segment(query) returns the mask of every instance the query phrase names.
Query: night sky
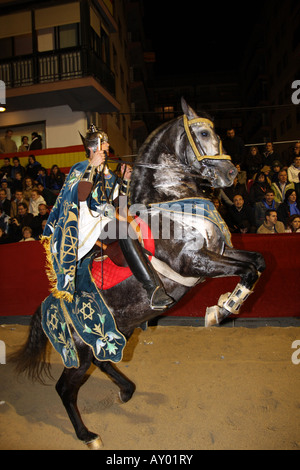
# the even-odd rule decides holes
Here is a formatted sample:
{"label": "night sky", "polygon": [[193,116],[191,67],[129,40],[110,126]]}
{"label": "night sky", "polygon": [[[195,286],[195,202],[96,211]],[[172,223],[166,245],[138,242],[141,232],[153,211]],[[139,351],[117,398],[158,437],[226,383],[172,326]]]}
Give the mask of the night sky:
{"label": "night sky", "polygon": [[155,69],[157,75],[166,74],[181,74],[212,71],[223,69],[230,70],[238,68],[242,57],[245,44],[256,20],[260,13],[263,1],[255,1],[249,2],[241,1],[222,2],[204,1],[198,2],[185,0],[181,2],[150,0],[145,0],[145,30],[148,38],[151,38],[152,47],[156,54],[157,61]]}

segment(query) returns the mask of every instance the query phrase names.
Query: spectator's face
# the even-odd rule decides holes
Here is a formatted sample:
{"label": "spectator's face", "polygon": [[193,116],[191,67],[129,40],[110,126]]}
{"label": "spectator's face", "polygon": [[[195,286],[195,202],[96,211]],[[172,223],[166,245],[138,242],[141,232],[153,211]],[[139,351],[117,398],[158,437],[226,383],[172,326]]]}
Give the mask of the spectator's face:
{"label": "spectator's face", "polygon": [[287,174],[284,170],[284,172],[279,172],[278,177],[279,182],[282,183],[286,183],[287,181]]}
{"label": "spectator's face", "polygon": [[300,227],[300,217],[296,217],[292,222],[291,224],[294,230],[295,231],[299,229]]}
{"label": "spectator's face", "polygon": [[238,209],[242,208],[244,203],[243,197],[241,196],[235,196],[233,200],[234,206]]}
{"label": "spectator's face", "polygon": [[276,212],[272,212],[269,216],[266,216],[267,223],[268,222],[270,223],[268,224],[275,225],[277,221],[277,214]]}
{"label": "spectator's face", "polygon": [[293,191],[288,198],[289,202],[293,204],[294,203],[296,202],[297,196],[295,191]]}
{"label": "spectator's face", "polygon": [[271,205],[274,199],[274,194],[272,193],[266,193],[266,194],[265,198],[267,203],[270,205]]}
{"label": "spectator's face", "polygon": [[27,213],[27,209],[25,209],[21,204],[18,208],[18,214],[22,216],[26,214]]}

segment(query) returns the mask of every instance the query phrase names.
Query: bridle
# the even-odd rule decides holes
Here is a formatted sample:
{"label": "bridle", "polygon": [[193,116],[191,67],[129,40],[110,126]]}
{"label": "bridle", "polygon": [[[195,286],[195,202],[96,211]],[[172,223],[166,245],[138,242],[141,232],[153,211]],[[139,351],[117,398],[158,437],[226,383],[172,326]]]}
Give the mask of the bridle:
{"label": "bridle", "polygon": [[[231,160],[230,156],[223,153],[223,148],[221,139],[218,136],[218,154],[213,156],[206,155],[206,154],[201,144],[195,135],[192,128],[193,125],[197,125],[206,124],[213,130],[214,126],[213,122],[208,119],[204,118],[197,118],[189,120],[187,116],[183,115],[183,121],[185,130],[188,140],[197,159],[200,162],[205,159],[218,160]],[[196,143],[196,139],[197,141],[197,146]]]}

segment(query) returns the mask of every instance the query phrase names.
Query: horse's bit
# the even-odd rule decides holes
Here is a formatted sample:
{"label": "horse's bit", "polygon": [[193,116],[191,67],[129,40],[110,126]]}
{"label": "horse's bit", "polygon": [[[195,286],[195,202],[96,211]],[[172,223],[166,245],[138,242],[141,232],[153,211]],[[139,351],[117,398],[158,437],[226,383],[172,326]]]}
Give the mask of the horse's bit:
{"label": "horse's bit", "polygon": [[212,156],[206,155],[204,150],[201,144],[197,138],[198,147],[197,146],[190,130],[191,126],[195,124],[198,125],[201,123],[207,123],[211,129],[214,129],[214,124],[209,119],[201,118],[196,118],[189,121],[185,114],[183,117],[184,126],[189,142],[198,161],[200,162],[205,159],[222,160],[231,160],[230,156],[223,153],[223,148],[221,139],[218,136],[219,146],[219,154]]}

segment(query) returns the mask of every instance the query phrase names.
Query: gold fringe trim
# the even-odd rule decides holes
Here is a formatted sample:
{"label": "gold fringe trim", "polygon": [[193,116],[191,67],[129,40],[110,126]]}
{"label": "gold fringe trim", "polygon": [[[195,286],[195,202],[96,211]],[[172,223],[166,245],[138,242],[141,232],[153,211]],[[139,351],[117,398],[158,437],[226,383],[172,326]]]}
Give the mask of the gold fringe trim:
{"label": "gold fringe trim", "polygon": [[45,271],[49,281],[50,285],[50,291],[55,298],[67,300],[65,301],[69,302],[73,302],[73,295],[65,291],[58,290],[57,285],[57,276],[54,269],[52,259],[50,248],[51,240],[51,236],[42,236],[40,241],[45,251],[46,257]]}

